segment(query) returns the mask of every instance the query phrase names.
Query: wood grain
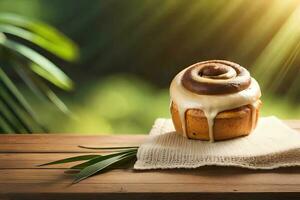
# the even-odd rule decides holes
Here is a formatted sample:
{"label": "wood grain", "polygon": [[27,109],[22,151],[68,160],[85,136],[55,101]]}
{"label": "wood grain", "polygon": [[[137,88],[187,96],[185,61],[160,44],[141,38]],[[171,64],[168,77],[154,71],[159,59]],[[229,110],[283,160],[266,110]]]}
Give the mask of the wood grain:
{"label": "wood grain", "polygon": [[142,143],[145,139],[147,135],[122,135],[114,136],[110,135],[96,136],[82,136],[74,135],[52,134],[47,135],[43,134],[36,134],[32,135],[0,135],[0,153],[39,153],[43,152],[58,153],[65,153],[98,152],[102,152],[88,149],[79,148],[78,145],[97,146],[105,147],[106,146],[137,146]]}
{"label": "wood grain", "polygon": [[[124,135],[110,136],[106,135],[96,136],[87,136],[52,134],[48,135],[42,134],[32,135],[0,135],[0,200],[5,199],[116,199],[194,199],[290,199],[300,199],[300,167],[271,170],[253,170],[230,167],[204,167],[193,170],[159,170],[137,171],[130,169],[116,169],[93,177],[71,186],[72,175],[64,173],[65,169],[71,166],[70,164],[57,165],[53,166],[37,167],[37,165],[55,160],[78,155],[100,153],[102,151],[81,149],[77,145],[101,146],[122,145],[139,145],[146,139],[146,135]],[[291,127],[300,132],[300,120],[291,120],[286,122]]]}

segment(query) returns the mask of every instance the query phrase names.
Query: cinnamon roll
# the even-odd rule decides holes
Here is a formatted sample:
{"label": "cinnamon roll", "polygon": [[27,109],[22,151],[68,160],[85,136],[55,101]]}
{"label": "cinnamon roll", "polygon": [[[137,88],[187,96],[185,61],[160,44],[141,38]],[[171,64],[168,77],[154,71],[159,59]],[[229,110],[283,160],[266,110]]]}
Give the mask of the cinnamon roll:
{"label": "cinnamon roll", "polygon": [[250,134],[255,127],[257,123],[261,103],[260,99],[261,93],[260,88],[257,82],[244,67],[232,62],[223,60],[211,60],[197,63],[188,67],[175,76],[170,86],[171,106],[171,110],[172,118],[176,132],[190,139],[208,140],[213,141],[230,139]]}

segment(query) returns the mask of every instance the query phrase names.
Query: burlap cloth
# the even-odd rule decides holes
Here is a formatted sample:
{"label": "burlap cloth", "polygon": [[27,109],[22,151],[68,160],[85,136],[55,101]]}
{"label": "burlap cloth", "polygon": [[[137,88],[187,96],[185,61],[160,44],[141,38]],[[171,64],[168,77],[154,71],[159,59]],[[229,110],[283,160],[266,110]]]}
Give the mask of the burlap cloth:
{"label": "burlap cloth", "polygon": [[253,133],[248,136],[230,140],[212,143],[204,141],[190,140],[183,137],[175,133],[171,119],[157,119],[150,132],[150,136],[146,142],[139,147],[137,157],[137,161],[134,166],[135,169],[160,169],[183,168],[195,168],[208,165],[229,166],[234,166],[253,169],[272,169],[280,167],[300,166],[300,133],[293,130],[275,117],[266,117],[259,120],[257,127]]}

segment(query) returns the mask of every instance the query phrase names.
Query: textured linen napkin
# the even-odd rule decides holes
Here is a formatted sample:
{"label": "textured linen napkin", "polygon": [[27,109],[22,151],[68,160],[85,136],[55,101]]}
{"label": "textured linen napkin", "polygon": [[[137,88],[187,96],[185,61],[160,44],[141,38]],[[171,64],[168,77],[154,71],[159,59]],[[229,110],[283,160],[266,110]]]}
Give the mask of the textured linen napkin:
{"label": "textured linen napkin", "polygon": [[253,169],[272,169],[280,167],[296,166],[300,166],[300,133],[293,130],[275,117],[268,117],[264,118],[260,118],[257,127],[253,133],[248,136],[220,142],[211,143],[206,141],[190,140],[185,138],[180,135],[176,134],[172,121],[169,119],[157,119],[153,127],[150,132],[150,136],[146,142],[139,147],[137,155],[137,161],[134,166],[135,169],[160,169],[183,168],[195,168],[208,165],[229,166],[234,166]]}

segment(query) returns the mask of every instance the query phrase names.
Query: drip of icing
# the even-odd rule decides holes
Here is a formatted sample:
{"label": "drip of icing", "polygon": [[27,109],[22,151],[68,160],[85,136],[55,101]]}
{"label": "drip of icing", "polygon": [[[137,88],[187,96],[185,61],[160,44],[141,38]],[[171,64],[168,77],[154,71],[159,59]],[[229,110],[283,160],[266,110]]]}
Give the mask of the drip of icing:
{"label": "drip of icing", "polygon": [[[215,109],[213,112],[207,112],[207,110],[204,111],[204,112],[207,119],[208,124],[209,136],[210,142],[214,142],[214,137],[213,133],[214,121],[215,118],[218,113],[218,111],[217,113]],[[182,121],[180,122],[185,124],[185,121]]]}
{"label": "drip of icing", "polygon": [[261,94],[260,88],[258,84],[255,79],[251,78],[251,83],[249,87],[243,90],[236,93],[217,95],[200,95],[192,92],[184,88],[181,82],[182,77],[185,72],[188,68],[176,75],[171,84],[170,89],[171,102],[174,102],[177,106],[183,132],[183,136],[187,137],[186,131],[186,123],[185,114],[188,109],[201,109],[204,113],[206,117],[208,122],[209,132],[209,138],[212,143],[214,140],[213,127],[215,118],[218,113],[226,110],[230,110],[242,106],[247,105],[251,105],[252,127],[256,118],[255,108],[257,106],[255,102],[260,98]]}
{"label": "drip of icing", "polygon": [[253,130],[255,126],[255,122],[257,117],[257,115],[256,111],[259,105],[258,101],[255,102],[251,103],[253,104],[249,104],[251,109],[251,130]]}

